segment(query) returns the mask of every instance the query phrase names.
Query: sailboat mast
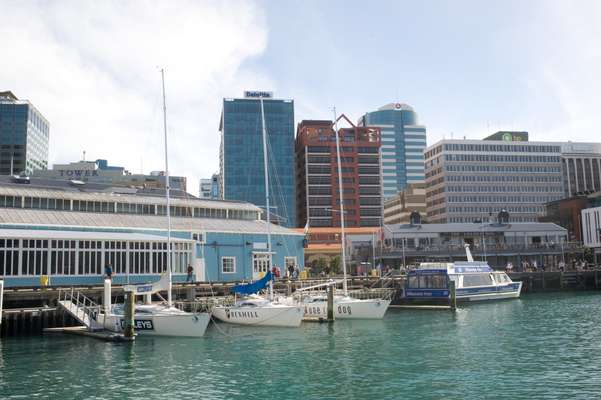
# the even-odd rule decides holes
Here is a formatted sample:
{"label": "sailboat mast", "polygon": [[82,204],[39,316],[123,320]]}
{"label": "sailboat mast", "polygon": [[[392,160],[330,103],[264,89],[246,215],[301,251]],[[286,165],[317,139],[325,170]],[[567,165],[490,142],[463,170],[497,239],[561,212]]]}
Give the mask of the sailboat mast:
{"label": "sailboat mast", "polygon": [[336,108],[333,108],[334,118],[335,136],[338,170],[338,178],[339,190],[340,206],[341,236],[342,257],[343,277],[343,290],[344,296],[348,296],[347,273],[346,263],[345,234],[345,229],[344,208],[342,180],[340,148],[339,137],[337,125],[337,121]]}
{"label": "sailboat mast", "polygon": [[167,233],[167,260],[168,282],[168,306],[172,307],[172,279],[171,256],[171,229],[170,206],[170,183],[168,161],[168,149],[167,130],[166,107],[165,90],[164,69],[161,69],[163,105],[163,114],[165,161],[165,176],[166,198]]}
{"label": "sailboat mast", "polygon": [[[267,143],[267,136],[265,122],[264,105],[263,98],[260,98],[262,129],[263,154],[264,172],[265,183],[266,205],[267,240],[267,246],[269,263],[267,268],[271,269],[272,251],[271,237],[270,208],[270,200],[269,179],[268,166]],[[269,292],[270,300],[273,300],[273,283],[270,279],[269,286]]]}

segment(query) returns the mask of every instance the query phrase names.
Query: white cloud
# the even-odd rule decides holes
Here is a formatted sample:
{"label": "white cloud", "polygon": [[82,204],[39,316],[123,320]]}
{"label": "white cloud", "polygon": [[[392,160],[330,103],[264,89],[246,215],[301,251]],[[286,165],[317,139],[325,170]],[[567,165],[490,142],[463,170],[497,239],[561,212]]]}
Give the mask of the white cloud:
{"label": "white cloud", "polygon": [[170,169],[172,174],[188,176],[189,191],[197,193],[198,178],[208,176],[218,169],[218,125],[222,97],[238,96],[246,87],[273,87],[271,80],[244,66],[245,61],[264,52],[267,40],[264,15],[253,2],[146,1],[92,1],[34,2],[0,1],[0,13],[4,22],[0,26],[0,47],[3,61],[0,70],[0,85],[2,90],[12,90],[18,97],[30,100],[51,123],[50,150],[50,163],[75,161],[81,158],[82,151],[86,149],[88,159],[107,158],[111,164],[124,166],[133,171],[139,171],[142,159],[145,172],[163,169],[162,113],[159,65],[166,68],[168,123],[170,138]]}

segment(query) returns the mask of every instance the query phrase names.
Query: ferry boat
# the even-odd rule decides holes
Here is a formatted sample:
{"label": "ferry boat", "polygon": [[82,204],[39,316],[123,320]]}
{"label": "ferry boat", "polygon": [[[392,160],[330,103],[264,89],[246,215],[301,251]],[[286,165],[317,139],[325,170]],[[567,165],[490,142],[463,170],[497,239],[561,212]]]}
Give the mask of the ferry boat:
{"label": "ferry boat", "polygon": [[449,288],[450,280],[455,283],[457,301],[471,301],[518,298],[521,292],[522,282],[513,282],[505,272],[493,270],[486,262],[474,261],[468,246],[466,243],[467,261],[461,261],[453,263],[421,263],[417,269],[408,272],[405,288],[405,297],[409,299],[434,299],[446,298],[450,295]]}

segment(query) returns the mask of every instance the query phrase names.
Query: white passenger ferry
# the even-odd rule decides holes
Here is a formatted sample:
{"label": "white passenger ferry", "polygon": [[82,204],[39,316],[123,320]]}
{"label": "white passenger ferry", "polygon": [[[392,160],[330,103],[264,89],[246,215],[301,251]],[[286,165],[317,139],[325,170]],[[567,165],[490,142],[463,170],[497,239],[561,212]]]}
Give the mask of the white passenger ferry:
{"label": "white passenger ferry", "polygon": [[449,281],[455,281],[456,299],[460,301],[471,301],[514,298],[519,298],[523,282],[513,282],[504,271],[495,271],[485,262],[474,261],[469,250],[469,246],[465,245],[468,261],[461,261],[453,263],[421,263],[418,268],[409,272],[407,278],[405,289],[405,297],[417,299],[440,298],[449,297]]}

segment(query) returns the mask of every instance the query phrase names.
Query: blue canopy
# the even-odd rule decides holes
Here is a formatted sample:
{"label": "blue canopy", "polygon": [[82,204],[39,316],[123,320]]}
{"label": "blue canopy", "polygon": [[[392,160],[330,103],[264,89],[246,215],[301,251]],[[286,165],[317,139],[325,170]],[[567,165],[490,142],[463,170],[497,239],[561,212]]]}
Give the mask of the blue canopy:
{"label": "blue canopy", "polygon": [[235,285],[232,289],[234,292],[242,295],[246,295],[256,293],[261,290],[265,288],[270,280],[272,279],[272,275],[270,271],[268,271],[263,278],[252,283],[248,284]]}

